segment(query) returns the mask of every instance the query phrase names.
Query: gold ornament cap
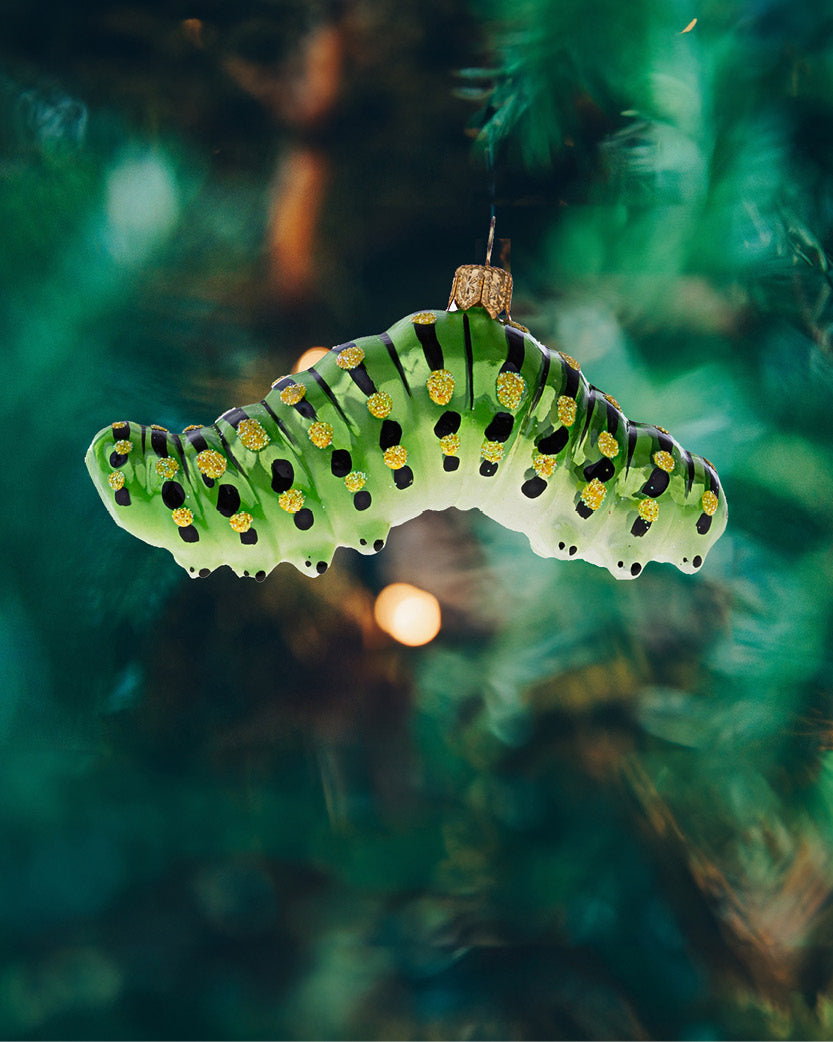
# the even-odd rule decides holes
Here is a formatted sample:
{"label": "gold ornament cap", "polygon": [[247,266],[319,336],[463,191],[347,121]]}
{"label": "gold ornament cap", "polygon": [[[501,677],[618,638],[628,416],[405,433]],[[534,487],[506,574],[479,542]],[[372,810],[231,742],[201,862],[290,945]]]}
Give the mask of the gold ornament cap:
{"label": "gold ornament cap", "polygon": [[487,265],[464,265],[457,268],[454,276],[447,310],[467,310],[474,307],[483,307],[494,320],[504,310],[509,317],[512,297],[513,278],[507,271]]}

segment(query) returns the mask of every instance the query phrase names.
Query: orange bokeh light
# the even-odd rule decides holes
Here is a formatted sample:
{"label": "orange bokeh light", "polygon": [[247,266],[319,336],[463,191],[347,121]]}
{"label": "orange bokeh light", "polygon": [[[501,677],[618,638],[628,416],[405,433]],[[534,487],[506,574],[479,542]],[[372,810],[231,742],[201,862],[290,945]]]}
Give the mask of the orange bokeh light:
{"label": "orange bokeh light", "polygon": [[315,346],[308,349],[299,357],[293,367],[292,372],[299,372],[313,365],[329,352],[327,348]]}
{"label": "orange bokeh light", "polygon": [[441,627],[441,614],[439,602],[431,593],[405,583],[394,583],[384,588],[379,594],[375,602],[374,613],[378,625],[400,643],[410,646],[420,646],[428,643],[436,637]]}

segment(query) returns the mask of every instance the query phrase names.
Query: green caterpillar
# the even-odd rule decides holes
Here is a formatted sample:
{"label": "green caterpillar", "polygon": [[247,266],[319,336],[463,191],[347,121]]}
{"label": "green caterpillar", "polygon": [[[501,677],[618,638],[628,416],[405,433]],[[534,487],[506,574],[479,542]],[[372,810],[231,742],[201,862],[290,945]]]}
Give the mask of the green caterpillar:
{"label": "green caterpillar", "polygon": [[308,370],[276,380],[262,402],[225,412],[212,424],[174,432],[120,420],[97,434],[85,461],[103,501],[118,525],[152,545],[165,547],[192,576],[205,576],[222,564],[261,581],[282,560],[313,576],[325,572],[340,544],[370,554],[383,548],[390,529],[429,509],[477,508],[507,528],[524,533],[539,556],[586,560],[606,568],[617,578],[636,578],[648,561],[668,561],[689,574],[696,571],[728,522],[726,502],[714,466],[680,446],[663,428],[628,421],[616,400],[588,384],[574,358],[546,347],[507,316],[512,280],[498,268],[471,266],[458,269],[448,311],[424,311],[405,317],[386,332],[339,345]]}

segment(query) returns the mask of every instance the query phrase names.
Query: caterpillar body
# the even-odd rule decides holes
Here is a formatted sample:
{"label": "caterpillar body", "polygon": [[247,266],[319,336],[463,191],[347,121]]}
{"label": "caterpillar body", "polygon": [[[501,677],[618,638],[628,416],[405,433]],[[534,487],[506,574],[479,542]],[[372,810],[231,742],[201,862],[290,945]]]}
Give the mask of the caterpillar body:
{"label": "caterpillar body", "polygon": [[[459,268],[448,310],[421,311],[405,317],[385,332],[339,345],[308,370],[278,379],[261,402],[224,412],[214,423],[175,432],[119,420],[97,434],[85,459],[100,496],[117,523],[146,542],[166,548],[192,576],[204,576],[226,563],[239,575],[262,579],[279,563],[287,560],[308,576],[324,573],[339,545],[374,554],[384,546],[389,530],[428,509],[477,508],[507,528],[523,532],[539,556],[590,561],[622,579],[636,578],[649,560],[669,562],[693,574],[727,524],[727,504],[714,466],[686,450],[664,428],[628,421],[616,400],[588,383],[574,358],[548,348],[508,317],[508,295],[501,304],[488,291],[500,268]],[[478,292],[458,286],[460,271],[479,282]]]}

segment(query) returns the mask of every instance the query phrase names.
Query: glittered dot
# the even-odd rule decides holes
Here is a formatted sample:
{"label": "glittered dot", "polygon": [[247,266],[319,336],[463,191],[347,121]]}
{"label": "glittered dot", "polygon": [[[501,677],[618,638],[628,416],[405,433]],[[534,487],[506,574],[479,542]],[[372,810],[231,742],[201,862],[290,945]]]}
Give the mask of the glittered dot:
{"label": "glittered dot", "polygon": [[436,315],[432,312],[421,312],[412,316],[411,320],[413,324],[434,324],[436,321]]}
{"label": "glittered dot", "polygon": [[384,455],[384,461],[386,466],[393,470],[397,470],[405,466],[408,456],[407,449],[401,445],[395,445],[385,450]]}
{"label": "glittered dot", "polygon": [[526,382],[520,374],[506,371],[499,374],[496,380],[496,389],[497,397],[501,405],[510,410],[515,411],[519,406],[526,391]]}
{"label": "glittered dot", "polygon": [[117,491],[123,488],[125,483],[125,476],[123,472],[117,470],[110,473],[107,480],[109,485],[112,490]]}
{"label": "glittered dot", "polygon": [[656,429],[662,433],[668,435],[669,435],[669,431],[665,428],[659,425],[656,425]]}
{"label": "glittered dot", "polygon": [[443,454],[447,456],[455,456],[459,450],[461,443],[461,439],[458,433],[454,433],[443,436],[439,440],[439,445]]}
{"label": "glittered dot", "polygon": [[177,473],[179,469],[179,464],[177,460],[172,457],[165,457],[156,461],[155,466],[155,471],[158,476],[167,480],[172,479]]}
{"label": "glittered dot", "polygon": [[328,423],[321,421],[315,421],[310,426],[308,432],[309,440],[317,447],[321,449],[328,447],[331,443],[333,438],[333,427]]}
{"label": "glittered dot", "polygon": [[674,469],[675,463],[673,456],[665,450],[661,450],[654,453],[652,458],[655,465],[660,469],[668,473]]}
{"label": "glittered dot", "polygon": [[523,325],[513,320],[508,320],[505,324],[511,327],[519,330],[525,333],[530,333],[529,329]]}
{"label": "glittered dot", "polygon": [[504,447],[502,442],[488,440],[484,440],[482,445],[480,454],[483,459],[491,463],[498,464],[503,457]]}
{"label": "glittered dot", "polygon": [[712,490],[707,490],[703,492],[701,499],[702,507],[705,514],[712,517],[718,508],[718,497]]}
{"label": "glittered dot", "polygon": [[186,426],[181,433],[186,433],[194,430],[198,430],[202,429],[202,425],[194,424]]}
{"label": "glittered dot", "polygon": [[167,433],[169,433],[168,429],[160,425],[156,424],[151,424],[150,426],[152,430],[155,430]]}
{"label": "glittered dot", "polygon": [[572,368],[577,371],[581,370],[578,362],[571,356],[563,352],[559,352],[562,359]]}
{"label": "glittered dot", "polygon": [[233,515],[229,519],[229,524],[234,531],[242,534],[249,531],[254,520],[252,515],[247,512],[241,512]]}
{"label": "glittered dot", "polygon": [[303,506],[305,499],[304,493],[298,489],[294,488],[280,494],[278,499],[279,506],[284,510],[293,514],[300,510]]}
{"label": "glittered dot", "polygon": [[124,427],[129,427],[129,421],[116,421],[111,424],[112,430],[117,430]]}
{"label": "glittered dot", "polygon": [[433,402],[439,405],[446,405],[451,399],[453,395],[455,383],[453,376],[447,369],[433,370],[426,382],[426,386],[430,397]]}
{"label": "glittered dot", "polygon": [[306,397],[306,388],[303,384],[295,383],[291,383],[280,391],[279,397],[282,403],[289,406],[294,406]]}
{"label": "glittered dot", "polygon": [[225,473],[227,465],[226,459],[218,451],[208,449],[199,452],[196,458],[197,467],[203,474],[210,478],[215,479],[220,477]]}
{"label": "glittered dot", "polygon": [[605,456],[609,458],[613,458],[619,453],[619,444],[615,437],[606,432],[600,432],[598,440],[598,447],[600,452]]}
{"label": "glittered dot", "polygon": [[659,504],[653,499],[647,498],[640,501],[637,508],[640,517],[645,521],[652,524],[657,519],[659,512]]}
{"label": "glittered dot", "polygon": [[357,471],[353,471],[345,476],[344,483],[348,491],[352,493],[357,493],[364,487],[367,481],[367,476],[365,472]]}
{"label": "glittered dot", "polygon": [[535,453],[532,463],[534,470],[539,477],[547,479],[551,477],[556,467],[556,458],[553,456],[539,453]]}
{"label": "glittered dot", "polygon": [[361,364],[365,356],[363,349],[357,345],[353,345],[343,349],[336,355],[336,363],[342,370],[350,370]]}
{"label": "glittered dot", "polygon": [[172,511],[171,518],[178,527],[184,528],[192,524],[193,520],[193,514],[191,510],[185,507],[181,507]]}
{"label": "glittered dot", "polygon": [[565,426],[571,426],[575,421],[577,404],[575,399],[571,397],[562,395],[558,397],[557,408],[558,417],[561,424]]}
{"label": "glittered dot", "polygon": [[133,447],[131,440],[123,439],[115,442],[114,449],[115,452],[121,455],[126,455],[130,453]]}
{"label": "glittered dot", "polygon": [[385,392],[377,392],[369,396],[367,403],[367,407],[369,412],[375,417],[382,420],[390,414],[392,407],[392,400],[390,395]]}
{"label": "glittered dot", "polygon": [[237,429],[238,437],[245,447],[252,451],[261,451],[270,441],[270,437],[258,420],[251,418],[245,418],[239,424]]}
{"label": "glittered dot", "polygon": [[621,411],[621,406],[617,399],[611,395],[608,394],[604,394],[604,398],[612,405],[618,410]]}
{"label": "glittered dot", "polygon": [[589,509],[595,511],[600,507],[606,496],[606,487],[600,482],[598,478],[594,478],[588,483],[584,487],[581,494],[581,499]]}

